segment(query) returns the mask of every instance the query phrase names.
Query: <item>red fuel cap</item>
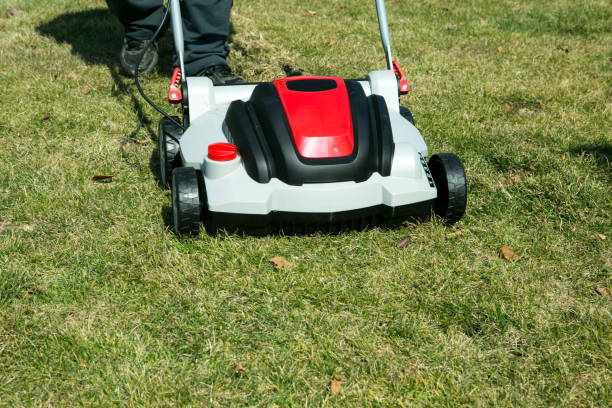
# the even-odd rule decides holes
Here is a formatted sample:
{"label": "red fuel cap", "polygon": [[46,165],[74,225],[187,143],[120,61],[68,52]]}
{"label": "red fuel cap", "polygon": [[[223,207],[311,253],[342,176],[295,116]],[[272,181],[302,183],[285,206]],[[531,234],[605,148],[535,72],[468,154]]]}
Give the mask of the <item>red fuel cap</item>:
{"label": "red fuel cap", "polygon": [[237,156],[236,150],[236,146],[232,144],[228,143],[215,143],[208,146],[208,155],[209,159],[216,161],[229,161],[235,159]]}

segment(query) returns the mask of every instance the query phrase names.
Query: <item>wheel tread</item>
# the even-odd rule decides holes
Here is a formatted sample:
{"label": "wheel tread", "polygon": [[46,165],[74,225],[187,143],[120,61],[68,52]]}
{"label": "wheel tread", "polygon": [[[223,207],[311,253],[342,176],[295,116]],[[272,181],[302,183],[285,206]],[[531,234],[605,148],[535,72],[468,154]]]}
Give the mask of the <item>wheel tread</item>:
{"label": "wheel tread", "polygon": [[[178,141],[182,135],[182,129],[165,117],[161,117],[158,125],[160,169],[161,181],[164,186],[168,185],[170,181],[173,169],[180,166],[180,145]],[[178,122],[181,120],[177,116],[171,117]]]}
{"label": "wheel tread", "polygon": [[451,153],[442,153],[431,156],[429,163],[429,167],[438,191],[438,197],[434,206],[434,210],[446,223],[451,224],[460,220],[465,212],[467,200],[467,183],[464,169],[459,158],[455,155]]}
{"label": "wheel tread", "polygon": [[194,236],[198,234],[202,207],[196,170],[190,167],[180,167],[174,169],[172,174],[173,208],[173,213],[174,229],[177,235],[182,236]]}

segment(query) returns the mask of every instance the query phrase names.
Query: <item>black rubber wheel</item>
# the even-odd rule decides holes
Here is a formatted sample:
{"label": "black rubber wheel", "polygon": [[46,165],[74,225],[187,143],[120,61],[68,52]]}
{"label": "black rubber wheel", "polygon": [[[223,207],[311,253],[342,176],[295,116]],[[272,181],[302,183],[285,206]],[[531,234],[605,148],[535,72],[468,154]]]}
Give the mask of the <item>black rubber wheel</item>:
{"label": "black rubber wheel", "polygon": [[172,203],[173,225],[175,233],[179,236],[194,236],[198,234],[201,215],[202,203],[199,191],[198,178],[196,170],[191,167],[180,167],[174,169],[172,175]]}
{"label": "black rubber wheel", "polygon": [[449,153],[431,155],[428,165],[437,189],[437,198],[434,207],[434,212],[444,220],[447,224],[452,224],[460,220],[465,212],[467,200],[467,183],[464,169],[460,160],[455,154]]}
{"label": "black rubber wheel", "polygon": [[407,120],[414,126],[415,124],[412,113],[411,112],[409,108],[402,106],[400,106],[399,111],[402,117],[403,117]]}
{"label": "black rubber wheel", "polygon": [[[181,165],[179,140],[182,135],[182,129],[166,117],[162,117],[159,122],[158,131],[160,170],[161,181],[164,186],[167,186],[170,180],[173,169],[178,167]],[[171,117],[180,123],[180,119],[176,116]]]}

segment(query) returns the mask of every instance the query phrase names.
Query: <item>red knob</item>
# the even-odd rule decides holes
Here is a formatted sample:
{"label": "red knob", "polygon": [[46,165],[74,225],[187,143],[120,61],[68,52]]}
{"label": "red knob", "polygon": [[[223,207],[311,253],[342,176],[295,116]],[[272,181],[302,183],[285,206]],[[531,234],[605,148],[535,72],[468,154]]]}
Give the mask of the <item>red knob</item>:
{"label": "red knob", "polygon": [[208,146],[208,155],[209,159],[216,161],[229,161],[235,159],[237,156],[237,150],[235,145],[228,143],[215,143]]}

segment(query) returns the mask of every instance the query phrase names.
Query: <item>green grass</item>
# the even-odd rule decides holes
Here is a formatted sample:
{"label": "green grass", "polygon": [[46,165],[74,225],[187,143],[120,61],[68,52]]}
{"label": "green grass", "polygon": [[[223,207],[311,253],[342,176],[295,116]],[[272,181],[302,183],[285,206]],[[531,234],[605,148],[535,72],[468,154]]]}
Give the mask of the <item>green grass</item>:
{"label": "green grass", "polygon": [[[251,237],[224,234],[180,241],[167,229],[170,195],[157,185],[156,113],[140,99],[130,79],[120,76],[116,59],[122,31],[101,0],[0,0],[0,12],[11,6],[23,12],[12,18],[0,17],[0,363],[0,405],[5,406],[509,406],[612,406],[612,187],[612,5],[607,1],[387,1],[394,55],[400,60],[414,90],[401,103],[411,108],[431,152],[456,152],[464,161],[470,186],[466,218],[453,227],[430,223],[333,235]],[[232,67],[250,81],[269,80],[289,72],[357,77],[384,67],[373,2],[339,1],[237,1],[233,10]],[[150,96],[161,101],[169,83],[171,40],[163,40],[160,70],[142,82]],[[295,265],[288,270],[275,270],[267,260],[282,255]],[[510,262],[499,255],[501,245],[509,245],[520,257]],[[339,375],[343,391],[332,396],[329,382]],[[114,174],[111,183],[92,182],[94,174]],[[395,244],[408,235],[412,244],[400,251]],[[448,239],[447,234],[459,229],[470,231]]]}

